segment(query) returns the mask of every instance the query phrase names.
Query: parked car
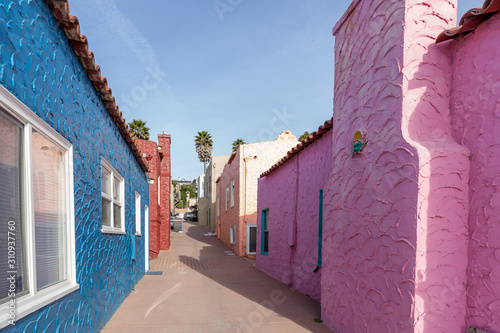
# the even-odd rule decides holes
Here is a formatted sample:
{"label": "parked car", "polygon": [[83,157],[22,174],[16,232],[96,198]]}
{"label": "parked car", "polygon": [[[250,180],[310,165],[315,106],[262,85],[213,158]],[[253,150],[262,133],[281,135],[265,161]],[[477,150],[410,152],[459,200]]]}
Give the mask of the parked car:
{"label": "parked car", "polygon": [[197,221],[198,219],[197,215],[193,212],[187,212],[184,216],[184,220],[189,221]]}
{"label": "parked car", "polygon": [[174,219],[172,212],[170,215],[170,228],[173,229],[174,229],[174,222],[173,217]]}

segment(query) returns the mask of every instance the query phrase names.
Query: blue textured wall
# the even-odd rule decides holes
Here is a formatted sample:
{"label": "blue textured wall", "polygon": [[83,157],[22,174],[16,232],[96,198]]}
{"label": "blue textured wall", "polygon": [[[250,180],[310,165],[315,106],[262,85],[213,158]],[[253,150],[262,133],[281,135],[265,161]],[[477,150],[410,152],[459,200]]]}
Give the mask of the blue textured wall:
{"label": "blue textured wall", "polygon": [[[63,136],[73,144],[74,152],[75,209],[77,281],[80,285],[79,290],[19,320],[14,328],[10,326],[1,331],[30,332],[86,332],[99,331],[110,318],[144,273],[144,237],[133,237],[137,243],[136,253],[137,262],[132,263],[132,248],[130,235],[135,233],[135,190],[141,194],[142,231],[144,228],[144,205],[148,205],[148,188],[147,179],[89,80],[51,12],[42,0],[25,1],[19,0],[12,1],[0,0],[0,83]],[[125,210],[127,235],[101,234],[100,160],[101,156],[111,163],[124,178],[126,195]]]}

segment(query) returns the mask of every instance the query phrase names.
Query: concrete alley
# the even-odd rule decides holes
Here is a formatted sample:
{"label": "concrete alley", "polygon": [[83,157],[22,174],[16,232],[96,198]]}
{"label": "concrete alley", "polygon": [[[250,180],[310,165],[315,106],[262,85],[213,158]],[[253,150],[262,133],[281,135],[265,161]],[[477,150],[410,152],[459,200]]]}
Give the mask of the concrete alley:
{"label": "concrete alley", "polygon": [[102,331],[106,333],[119,332],[300,332],[331,332],[322,324],[313,320],[320,317],[320,304],[308,297],[292,289],[255,268],[255,261],[233,255],[225,245],[214,237],[204,236],[208,231],[194,223],[184,223],[184,233],[171,233],[171,249],[160,253],[159,257],[151,261],[151,271],[161,271],[163,275],[145,275]]}

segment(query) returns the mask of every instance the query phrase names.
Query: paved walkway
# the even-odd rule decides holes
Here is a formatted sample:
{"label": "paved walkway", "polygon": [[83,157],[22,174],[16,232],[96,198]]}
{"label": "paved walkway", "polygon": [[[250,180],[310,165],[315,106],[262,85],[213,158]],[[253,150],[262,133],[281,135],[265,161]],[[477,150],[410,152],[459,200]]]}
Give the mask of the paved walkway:
{"label": "paved walkway", "polygon": [[184,233],[172,233],[171,240],[172,245],[170,251],[162,251],[159,257],[151,261],[151,271],[163,271],[162,275],[146,275],[137,285],[134,292],[128,297],[103,330],[104,333],[151,332],[196,332],[205,333],[242,332],[247,333],[274,332],[331,332],[324,325],[314,322],[314,318],[320,317],[320,306],[317,302],[256,269],[254,260],[228,255],[229,249],[215,237],[204,236],[207,230],[192,223],[184,223]]}

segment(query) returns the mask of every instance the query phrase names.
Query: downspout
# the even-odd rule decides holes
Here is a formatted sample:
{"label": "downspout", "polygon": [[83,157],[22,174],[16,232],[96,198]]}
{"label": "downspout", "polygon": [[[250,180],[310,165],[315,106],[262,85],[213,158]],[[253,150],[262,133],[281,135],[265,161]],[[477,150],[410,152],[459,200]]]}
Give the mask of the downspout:
{"label": "downspout", "polygon": [[244,164],[244,178],[243,176],[244,184],[244,215],[243,213],[244,221],[244,230],[245,234],[244,241],[244,251],[245,255],[247,255],[246,251],[247,247],[247,237],[246,233],[247,229],[247,181],[247,172],[248,174],[247,165],[247,161],[258,158],[257,157],[256,155],[255,155],[251,157],[245,157],[244,152],[244,145],[241,145],[242,149],[243,158]]}
{"label": "downspout", "polygon": [[245,157],[244,150],[244,145],[241,145],[241,151],[243,159],[244,165],[244,175],[243,179],[244,183],[244,212],[243,216],[244,222],[244,229],[245,233],[243,250],[245,254],[246,255],[247,255],[246,250],[246,236],[247,225],[246,227],[247,221],[247,171],[247,165],[246,163],[247,161]]}
{"label": "downspout", "polygon": [[297,221],[298,201],[299,179],[299,166],[300,152],[296,154],[296,168],[295,193],[294,216],[291,229],[290,230],[289,238],[290,254],[289,261],[290,277],[290,281],[288,285],[289,287],[293,287],[293,257],[296,250],[297,226]]}

